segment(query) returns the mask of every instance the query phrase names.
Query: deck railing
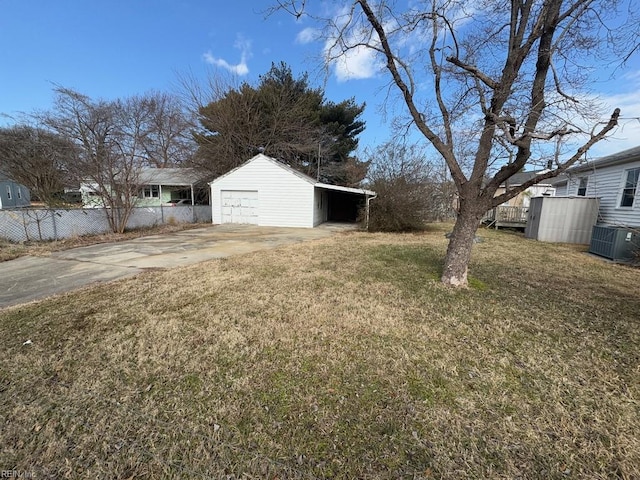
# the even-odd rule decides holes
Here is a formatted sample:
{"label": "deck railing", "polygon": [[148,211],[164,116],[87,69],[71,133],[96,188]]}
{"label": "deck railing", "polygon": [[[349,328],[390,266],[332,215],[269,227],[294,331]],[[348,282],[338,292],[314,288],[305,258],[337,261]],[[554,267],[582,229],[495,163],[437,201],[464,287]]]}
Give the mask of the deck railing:
{"label": "deck railing", "polygon": [[508,206],[498,206],[493,209],[488,211],[483,219],[484,222],[494,224],[497,226],[501,226],[504,224],[520,224],[523,226],[526,224],[528,215],[528,207]]}

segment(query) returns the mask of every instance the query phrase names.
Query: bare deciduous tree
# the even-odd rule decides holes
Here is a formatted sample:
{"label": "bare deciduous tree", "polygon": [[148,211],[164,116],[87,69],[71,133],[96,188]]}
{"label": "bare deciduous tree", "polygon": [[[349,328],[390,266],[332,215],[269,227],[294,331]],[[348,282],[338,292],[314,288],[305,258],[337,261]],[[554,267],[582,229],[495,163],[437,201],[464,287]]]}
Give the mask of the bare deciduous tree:
{"label": "bare deciduous tree", "polygon": [[69,88],[57,87],[54,109],[43,116],[43,122],[61,137],[66,139],[76,147],[67,163],[69,173],[77,182],[88,184],[99,200],[98,204],[104,207],[110,226],[114,232],[122,233],[137,202],[140,185],[139,178],[142,168],[149,166],[160,168],[183,163],[193,153],[195,144],[189,140],[191,124],[187,120],[177,99],[167,94],[155,93],[114,100],[94,100]]}
{"label": "bare deciduous tree", "polygon": [[[358,0],[340,5],[333,17],[316,15],[304,0],[279,0],[273,10],[284,10],[297,16],[307,15],[322,23],[324,30],[326,62],[330,65],[354,53],[368,52],[380,60],[390,79],[390,84],[399,94],[414,125],[446,162],[459,195],[459,211],[444,262],[442,281],[447,285],[466,286],[474,235],[485,212],[513,197],[530,186],[557,175],[579,160],[591,146],[604,138],[616,126],[620,113],[618,108],[601,121],[599,111],[580,92],[594,66],[592,60],[599,55],[624,59],[637,49],[638,21],[632,2],[628,6],[627,17],[617,17],[617,8],[623,4],[615,0],[482,0],[471,3],[459,0],[435,0],[411,2],[404,9],[397,2]],[[500,184],[535,160],[543,160],[550,168],[525,183],[511,188],[499,196],[494,196]],[[470,159],[459,154],[458,144],[473,139],[475,147]],[[619,22],[613,29],[606,23],[613,18]]]}
{"label": "bare deciduous tree", "polygon": [[178,97],[164,92],[152,92],[140,97],[135,97],[135,101],[146,105],[148,115],[145,121],[145,134],[142,138],[148,165],[158,168],[173,167],[186,164],[192,159],[197,146],[192,137],[193,124]]}
{"label": "bare deciduous tree", "polygon": [[95,101],[86,96],[67,88],[58,87],[56,91],[55,109],[45,116],[44,122],[60,135],[77,145],[76,153],[69,163],[69,173],[80,183],[89,184],[104,207],[110,226],[114,232],[124,232],[129,217],[136,203],[139,171],[144,162],[143,129],[146,107],[138,101]]}
{"label": "bare deciduous tree", "polygon": [[453,212],[455,188],[443,168],[445,162],[429,160],[424,149],[414,144],[406,144],[396,140],[392,140],[367,153],[370,164],[368,175],[368,187],[379,195],[370,205],[369,231],[409,231],[424,229],[426,222],[439,221],[452,218]]}
{"label": "bare deciduous tree", "polygon": [[73,145],[64,138],[39,127],[27,125],[19,125],[11,127],[0,129],[0,170],[31,190],[32,195],[49,206],[59,203],[62,199],[60,195],[64,188],[66,178],[67,160],[72,155]]}

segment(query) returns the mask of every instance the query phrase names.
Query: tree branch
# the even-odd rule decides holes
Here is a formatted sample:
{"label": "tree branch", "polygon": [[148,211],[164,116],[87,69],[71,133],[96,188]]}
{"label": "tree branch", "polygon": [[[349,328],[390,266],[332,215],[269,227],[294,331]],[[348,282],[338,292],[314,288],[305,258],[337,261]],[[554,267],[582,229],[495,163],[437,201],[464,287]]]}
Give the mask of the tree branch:
{"label": "tree branch", "polygon": [[387,67],[391,74],[394,81],[400,90],[411,115],[417,127],[443,157],[449,166],[454,180],[458,185],[462,185],[466,180],[465,176],[453,153],[451,146],[444,143],[426,123],[423,119],[414,102],[412,92],[400,74],[396,65],[396,58],[391,48],[385,32],[384,28],[371,8],[367,0],[357,0],[367,19],[378,35],[387,63]]}
{"label": "tree branch", "polygon": [[471,65],[466,64],[457,58],[452,56],[448,56],[450,57],[446,57],[446,61],[470,73],[479,80],[487,86],[492,89],[496,89],[498,87],[498,83],[482,72],[476,67]]}
{"label": "tree branch", "polygon": [[[544,180],[555,177],[565,171],[579,160],[593,145],[601,140],[617,125],[620,114],[620,109],[616,107],[609,120],[603,128],[580,147],[576,151],[569,159],[559,165],[556,169],[540,174],[533,178],[513,188],[501,195],[497,196],[492,199],[492,207],[498,206],[514,197],[519,193],[524,191],[528,188],[539,183]],[[502,168],[494,177],[491,183],[498,180],[498,184],[502,184],[505,180],[515,174],[519,169],[515,163],[513,163]]]}

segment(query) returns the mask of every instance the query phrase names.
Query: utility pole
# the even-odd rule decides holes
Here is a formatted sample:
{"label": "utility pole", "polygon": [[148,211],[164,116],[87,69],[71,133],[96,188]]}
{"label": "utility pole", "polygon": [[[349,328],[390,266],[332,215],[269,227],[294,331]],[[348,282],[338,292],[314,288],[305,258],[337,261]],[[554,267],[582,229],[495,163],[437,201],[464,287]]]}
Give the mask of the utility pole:
{"label": "utility pole", "polygon": [[320,179],[320,172],[321,152],[321,143],[319,140],[318,145],[318,149],[317,168],[317,180],[319,183]]}

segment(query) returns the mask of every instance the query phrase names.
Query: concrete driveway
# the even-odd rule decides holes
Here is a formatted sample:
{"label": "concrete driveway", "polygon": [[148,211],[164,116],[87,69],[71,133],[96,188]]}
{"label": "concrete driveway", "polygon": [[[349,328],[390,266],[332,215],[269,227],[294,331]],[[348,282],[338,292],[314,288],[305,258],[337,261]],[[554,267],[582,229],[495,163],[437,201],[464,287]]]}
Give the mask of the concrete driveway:
{"label": "concrete driveway", "polygon": [[122,242],[93,245],[53,253],[48,257],[24,257],[0,263],[0,308],[20,304],[76,289],[97,282],[106,282],[137,274],[147,269],[163,269],[193,264],[213,259],[252,252],[331,236],[346,227],[339,225],[326,224],[312,229],[261,227],[242,225],[230,225],[210,226],[168,234],[150,236]]}

